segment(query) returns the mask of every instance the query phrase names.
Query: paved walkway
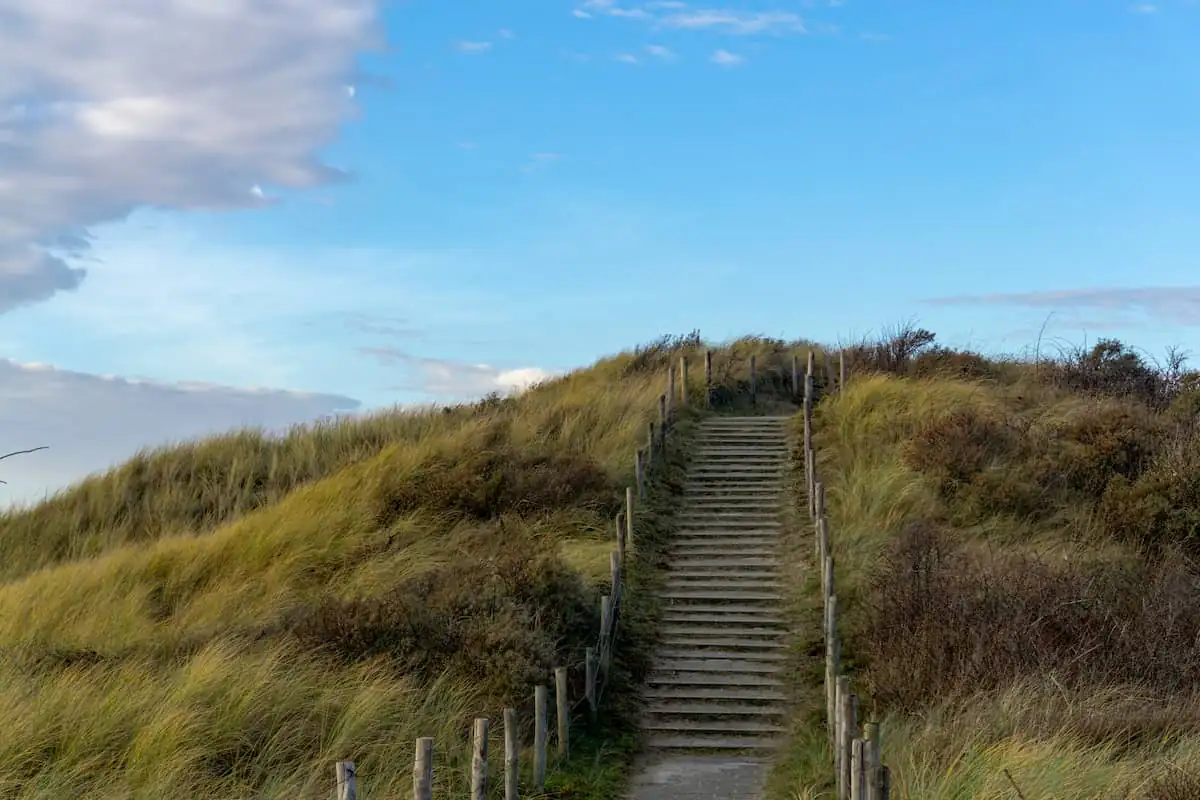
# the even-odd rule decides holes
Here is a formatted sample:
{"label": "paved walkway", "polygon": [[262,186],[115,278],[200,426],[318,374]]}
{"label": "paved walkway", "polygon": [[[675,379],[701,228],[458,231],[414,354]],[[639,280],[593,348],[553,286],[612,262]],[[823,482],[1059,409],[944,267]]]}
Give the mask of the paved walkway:
{"label": "paved walkway", "polygon": [[697,450],[688,475],[678,533],[672,545],[662,601],[661,643],[645,693],[647,706],[642,724],[645,752],[635,767],[629,800],[759,800],[782,729],[784,694],[780,676],[786,647],[777,549],[787,456],[787,417],[727,417],[705,420],[698,434]]}

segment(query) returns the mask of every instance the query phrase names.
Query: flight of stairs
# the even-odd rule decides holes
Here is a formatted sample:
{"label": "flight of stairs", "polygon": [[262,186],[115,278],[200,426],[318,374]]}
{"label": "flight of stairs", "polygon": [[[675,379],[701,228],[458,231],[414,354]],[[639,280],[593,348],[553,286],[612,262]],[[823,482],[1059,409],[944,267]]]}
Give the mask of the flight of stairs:
{"label": "flight of stairs", "polygon": [[724,417],[705,420],[699,429],[662,594],[661,644],[645,692],[646,706],[642,723],[644,747],[651,753],[725,753],[732,757],[757,753],[767,757],[781,736],[784,695],[780,671],[784,668],[786,628],[783,615],[778,551],[788,455],[787,417]]}

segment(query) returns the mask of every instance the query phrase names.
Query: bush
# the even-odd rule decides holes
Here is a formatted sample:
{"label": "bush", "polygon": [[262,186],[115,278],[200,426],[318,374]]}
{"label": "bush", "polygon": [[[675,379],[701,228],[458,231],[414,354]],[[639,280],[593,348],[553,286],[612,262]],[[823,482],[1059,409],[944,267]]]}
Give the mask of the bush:
{"label": "bush", "polygon": [[448,670],[510,703],[522,700],[529,686],[543,679],[554,665],[559,644],[586,646],[593,616],[580,579],[560,560],[552,542],[540,540],[527,531],[497,522],[477,532],[473,550],[447,564],[403,582],[387,593],[367,599],[342,600],[330,597],[292,611],[284,627],[305,646],[351,662],[384,656],[400,671],[429,680]]}

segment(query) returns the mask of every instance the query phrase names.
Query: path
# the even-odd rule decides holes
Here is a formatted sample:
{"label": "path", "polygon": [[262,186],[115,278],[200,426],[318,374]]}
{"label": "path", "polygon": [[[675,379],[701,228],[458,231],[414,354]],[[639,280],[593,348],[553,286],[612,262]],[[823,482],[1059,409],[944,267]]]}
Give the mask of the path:
{"label": "path", "polygon": [[645,693],[647,704],[642,724],[645,753],[635,765],[629,800],[758,800],[783,727],[783,683],[780,676],[786,648],[777,547],[785,487],[788,417],[725,417],[706,420],[698,431],[696,450],[688,474],[678,532],[671,548],[662,599],[661,643]]}

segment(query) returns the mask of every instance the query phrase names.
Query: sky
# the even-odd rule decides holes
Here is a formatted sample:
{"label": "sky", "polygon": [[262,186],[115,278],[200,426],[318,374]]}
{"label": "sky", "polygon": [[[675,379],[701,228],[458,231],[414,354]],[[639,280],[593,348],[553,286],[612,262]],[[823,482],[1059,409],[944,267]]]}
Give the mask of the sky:
{"label": "sky", "polygon": [[47,447],[0,463],[0,504],[30,502],[148,447],[249,424],[275,429],[325,416],[510,391],[661,335],[695,330],[714,340],[752,333],[837,343],[914,319],[948,344],[1011,354],[1044,340],[1076,345],[1111,335],[1155,353],[1200,345],[1200,3],[1051,0],[966,3],[866,0],[547,0],[501,3],[472,0],[0,0],[0,451]]}

